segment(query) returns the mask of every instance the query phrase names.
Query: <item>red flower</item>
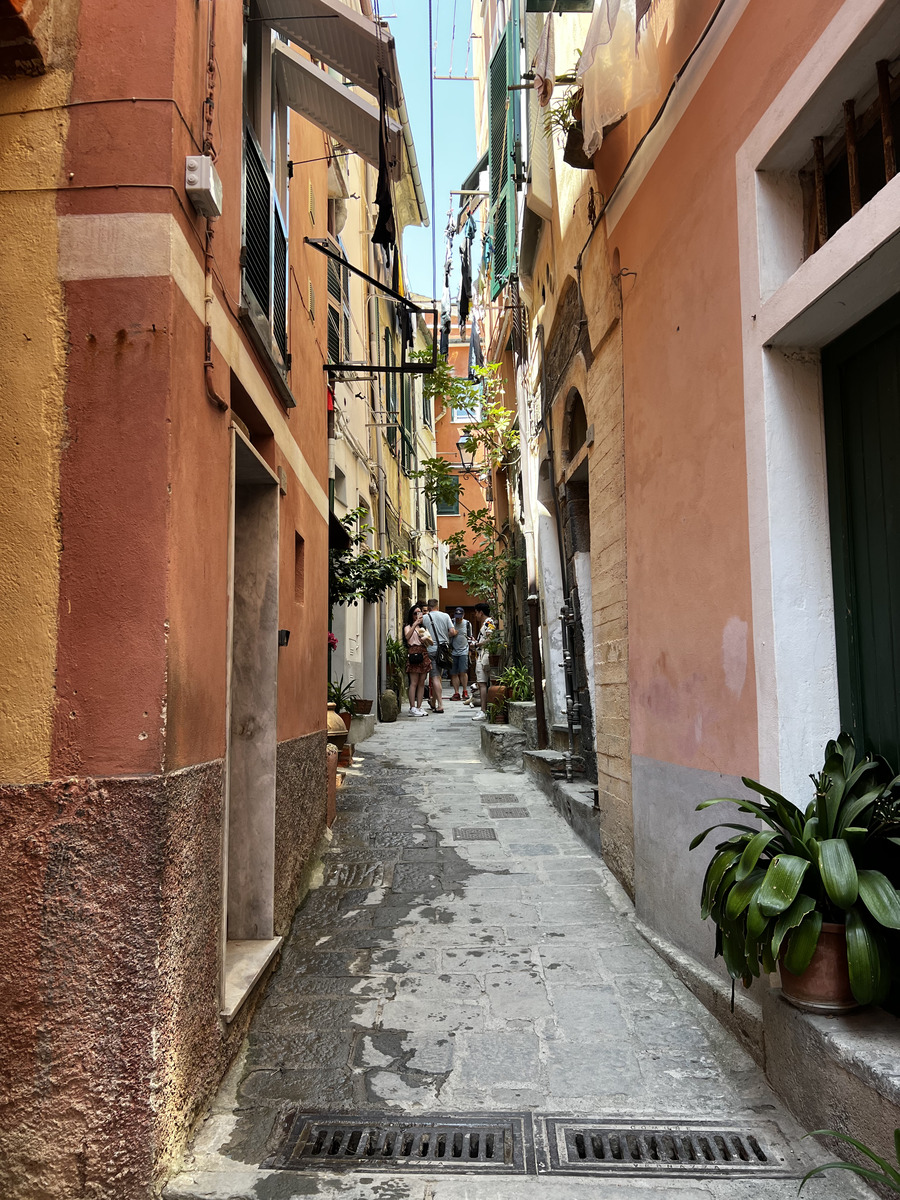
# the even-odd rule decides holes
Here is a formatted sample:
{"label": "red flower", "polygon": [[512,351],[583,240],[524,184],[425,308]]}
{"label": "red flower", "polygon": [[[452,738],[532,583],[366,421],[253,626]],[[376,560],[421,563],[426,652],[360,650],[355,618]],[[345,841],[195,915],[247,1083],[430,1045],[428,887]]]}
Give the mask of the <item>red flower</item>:
{"label": "red flower", "polygon": [[329,631],[327,637],[328,635],[328,645],[330,650],[336,650],[338,646],[338,640],[334,634]]}

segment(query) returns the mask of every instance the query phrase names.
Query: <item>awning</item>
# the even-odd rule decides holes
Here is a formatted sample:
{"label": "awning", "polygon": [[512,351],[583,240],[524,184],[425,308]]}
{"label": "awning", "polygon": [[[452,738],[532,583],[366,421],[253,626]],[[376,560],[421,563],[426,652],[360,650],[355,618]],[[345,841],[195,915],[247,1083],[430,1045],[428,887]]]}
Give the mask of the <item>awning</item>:
{"label": "awning", "polygon": [[394,41],[389,31],[337,0],[256,0],[256,9],[263,21],[273,29],[377,98],[378,94],[378,66],[382,67],[396,92],[388,101],[395,106],[399,92],[399,76]]}
{"label": "awning", "polygon": [[[286,45],[275,43],[273,50],[273,63],[276,85],[283,100],[288,106],[320,127],[341,143],[377,168],[379,160],[379,115],[377,107],[364,101],[350,89],[340,84],[331,76]],[[388,124],[392,144],[389,149],[390,156],[399,163],[402,150],[402,136],[400,126],[389,117]]]}

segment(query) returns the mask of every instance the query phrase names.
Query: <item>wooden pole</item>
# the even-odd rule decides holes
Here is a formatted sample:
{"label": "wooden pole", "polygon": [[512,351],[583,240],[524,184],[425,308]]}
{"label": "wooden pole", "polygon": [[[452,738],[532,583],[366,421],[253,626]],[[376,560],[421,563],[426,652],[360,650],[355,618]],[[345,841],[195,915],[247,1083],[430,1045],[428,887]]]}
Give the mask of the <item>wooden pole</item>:
{"label": "wooden pole", "polygon": [[852,99],[844,102],[843,106],[845,122],[845,138],[847,157],[851,215],[857,214],[861,206],[855,114],[855,103]]}
{"label": "wooden pole", "polygon": [[824,142],[822,137],[813,138],[815,170],[815,188],[817,227],[818,238],[817,243],[820,248],[828,239],[828,227],[825,191]]}
{"label": "wooden pole", "polygon": [[896,174],[896,159],[894,145],[894,136],[891,103],[891,84],[887,60],[879,60],[876,65],[878,79],[879,95],[886,183],[890,181]]}

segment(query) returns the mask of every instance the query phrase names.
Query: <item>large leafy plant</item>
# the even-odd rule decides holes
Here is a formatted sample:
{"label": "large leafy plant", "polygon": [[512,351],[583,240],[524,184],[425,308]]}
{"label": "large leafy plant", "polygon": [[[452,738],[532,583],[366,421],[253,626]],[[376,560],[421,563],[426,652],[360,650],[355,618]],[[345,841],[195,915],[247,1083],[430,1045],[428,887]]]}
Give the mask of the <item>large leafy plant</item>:
{"label": "large leafy plant", "polygon": [[722,803],[736,804],[739,812],[758,818],[763,830],[732,821],[712,826],[693,839],[691,849],[698,847],[715,828],[737,831],[718,844],[705,875],[700,913],[716,923],[716,954],[722,954],[732,979],[741,978],[746,986],[763,970],[773,972],[779,957],[792,974],[802,974],[812,959],[824,921],[846,923],[848,963],[852,992],[859,1003],[883,1003],[890,989],[893,960],[883,930],[900,930],[900,897],[895,887],[900,859],[900,776],[894,777],[883,759],[865,758],[857,764],[853,739],[845,732],[827,744],[823,769],[812,777],[816,796],[804,810],[753,779],[742,780],[760,799],[715,798],[698,804],[698,811]]}
{"label": "large leafy plant", "polygon": [[329,552],[329,605],[358,603],[361,599],[370,602],[377,602],[388,588],[396,587],[416,560],[410,555],[401,552],[385,555],[365,543],[373,528],[362,521],[367,509],[358,506],[339,519],[349,536],[349,544],[342,549],[331,548]]}

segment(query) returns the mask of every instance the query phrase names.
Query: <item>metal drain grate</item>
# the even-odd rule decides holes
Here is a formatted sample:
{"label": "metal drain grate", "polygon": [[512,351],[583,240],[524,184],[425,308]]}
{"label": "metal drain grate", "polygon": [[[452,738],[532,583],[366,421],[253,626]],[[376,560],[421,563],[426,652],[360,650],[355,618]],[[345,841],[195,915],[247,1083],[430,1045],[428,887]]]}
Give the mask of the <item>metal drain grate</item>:
{"label": "metal drain grate", "polygon": [[454,829],[453,834],[454,840],[459,841],[464,841],[497,840],[497,835],[494,829],[487,827],[462,827]]}
{"label": "metal drain grate", "polygon": [[342,1169],[467,1172],[517,1174],[533,1173],[533,1132],[528,1114],[499,1114],[488,1118],[444,1116],[392,1119],[384,1115],[344,1116],[300,1113],[294,1118],[282,1147],[260,1166],[264,1168],[303,1170]]}
{"label": "metal drain grate", "polygon": [[802,1169],[799,1162],[790,1163],[783,1137],[775,1127],[762,1125],[740,1130],[726,1126],[682,1124],[677,1126],[625,1125],[600,1122],[572,1124],[571,1118],[545,1118],[551,1171],[570,1174],[599,1173],[653,1175],[663,1172],[690,1176],[759,1174],[797,1175]]}
{"label": "metal drain grate", "polygon": [[527,818],[531,816],[528,810],[523,808],[518,808],[505,807],[501,808],[489,808],[488,814],[491,819],[502,819]]}
{"label": "metal drain grate", "polygon": [[483,804],[516,804],[520,803],[518,796],[512,793],[481,793],[481,800]]}

